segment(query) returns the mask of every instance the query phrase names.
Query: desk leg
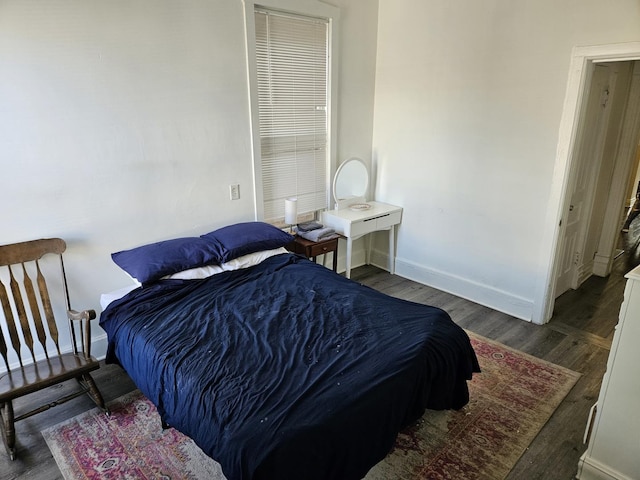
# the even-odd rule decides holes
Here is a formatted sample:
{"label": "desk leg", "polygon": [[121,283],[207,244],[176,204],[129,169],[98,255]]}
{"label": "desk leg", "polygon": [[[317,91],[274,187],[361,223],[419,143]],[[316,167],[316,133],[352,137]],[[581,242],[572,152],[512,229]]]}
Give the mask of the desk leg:
{"label": "desk leg", "polygon": [[389,232],[389,270],[390,274],[394,274],[395,270],[395,225],[391,225]]}
{"label": "desk leg", "polygon": [[350,278],[351,264],[352,249],[352,245],[353,241],[351,237],[348,237],[347,240],[346,262],[346,270],[345,274],[346,278]]}
{"label": "desk leg", "polygon": [[366,248],[365,255],[366,265],[370,265],[371,263],[370,259],[371,255],[371,251],[372,243],[373,232],[366,234],[367,238],[363,241],[367,242],[365,244],[365,250]]}

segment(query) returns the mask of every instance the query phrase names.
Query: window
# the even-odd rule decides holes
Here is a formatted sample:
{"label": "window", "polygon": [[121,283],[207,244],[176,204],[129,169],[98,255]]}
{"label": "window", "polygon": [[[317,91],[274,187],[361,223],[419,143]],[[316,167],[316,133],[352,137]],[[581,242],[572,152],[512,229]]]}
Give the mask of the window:
{"label": "window", "polygon": [[[296,196],[299,219],[311,218],[315,212],[327,208],[329,186],[331,109],[330,102],[331,75],[330,58],[331,21],[327,18],[295,14],[253,5],[253,48],[249,48],[252,38],[248,37],[249,72],[252,97],[253,140],[256,185],[256,212],[259,219],[278,225],[283,224],[285,199]],[[252,57],[255,62],[252,76]]]}

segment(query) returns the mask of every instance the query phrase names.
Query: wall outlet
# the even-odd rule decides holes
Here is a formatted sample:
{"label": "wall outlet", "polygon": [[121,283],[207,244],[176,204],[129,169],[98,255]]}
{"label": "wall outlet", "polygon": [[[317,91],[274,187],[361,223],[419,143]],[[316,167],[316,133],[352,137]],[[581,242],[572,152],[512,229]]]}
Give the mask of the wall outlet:
{"label": "wall outlet", "polygon": [[238,200],[240,197],[240,193],[239,184],[231,184],[230,186],[229,184],[230,199],[233,200]]}

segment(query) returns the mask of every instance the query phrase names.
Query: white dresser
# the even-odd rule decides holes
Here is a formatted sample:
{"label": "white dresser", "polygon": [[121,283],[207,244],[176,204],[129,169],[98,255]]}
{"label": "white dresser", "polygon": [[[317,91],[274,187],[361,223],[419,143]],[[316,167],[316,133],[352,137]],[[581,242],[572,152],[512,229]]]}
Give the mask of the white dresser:
{"label": "white dresser", "polygon": [[640,348],[639,344],[640,336],[640,266],[636,268],[626,275],[627,280],[624,297],[607,364],[607,369],[604,376],[592,424],[590,437],[587,450],[580,459],[577,478],[582,480],[605,479],[609,480],[616,479],[625,480],[640,479]]}
{"label": "white dresser", "polygon": [[[323,212],[322,222],[325,226],[334,228],[336,232],[344,236],[347,242],[346,257],[346,277],[350,278],[353,241],[367,234],[377,231],[389,230],[389,270],[393,275],[395,267],[395,226],[401,223],[402,207],[374,201],[369,201],[370,208],[366,210],[353,210],[348,207],[337,210],[330,210]],[[370,238],[366,248],[366,262],[370,264]]]}

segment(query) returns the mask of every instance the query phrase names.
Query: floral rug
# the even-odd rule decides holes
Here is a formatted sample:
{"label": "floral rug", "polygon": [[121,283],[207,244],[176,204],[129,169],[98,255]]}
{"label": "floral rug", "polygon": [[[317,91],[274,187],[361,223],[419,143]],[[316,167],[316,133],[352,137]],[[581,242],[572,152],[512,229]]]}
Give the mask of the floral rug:
{"label": "floral rug", "polygon": [[[395,446],[388,456],[368,473],[366,480],[504,479],[509,472],[579,378],[579,374],[514,350],[500,344],[470,333],[470,337],[483,372],[469,382],[471,402],[459,411],[429,411],[414,425],[399,434]],[[208,457],[189,439],[173,429],[162,430],[159,417],[153,405],[137,390],[117,399],[110,404],[111,416],[107,417],[97,408],[49,428],[42,433],[63,475],[66,480],[97,479],[189,479],[225,480],[218,463]]]}

